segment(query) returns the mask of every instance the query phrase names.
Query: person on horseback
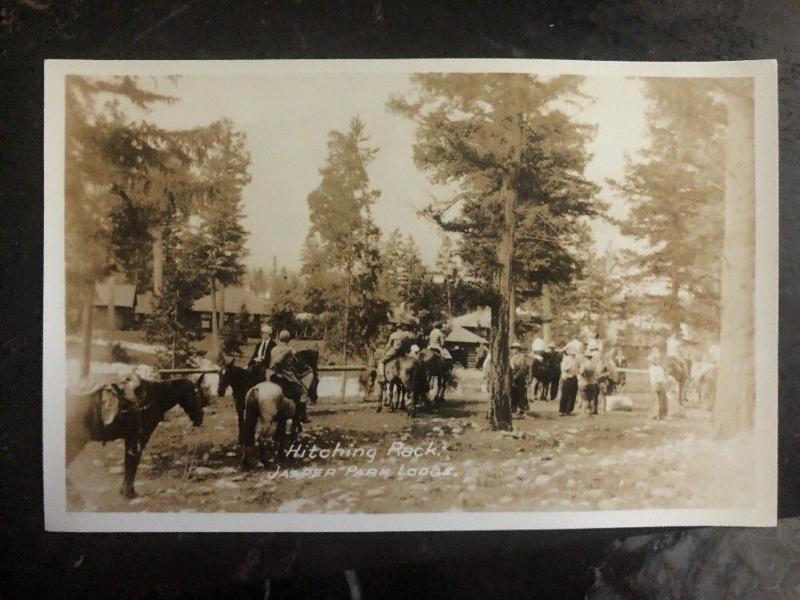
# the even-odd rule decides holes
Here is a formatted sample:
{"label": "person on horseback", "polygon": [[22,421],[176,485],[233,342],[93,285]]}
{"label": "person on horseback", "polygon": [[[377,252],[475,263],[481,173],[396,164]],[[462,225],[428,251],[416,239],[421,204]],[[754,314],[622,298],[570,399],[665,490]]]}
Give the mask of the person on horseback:
{"label": "person on horseback", "polygon": [[273,329],[266,323],[261,324],[261,341],[257,344],[253,354],[248,364],[248,368],[255,374],[259,374],[259,380],[263,382],[266,378],[266,370],[269,369],[271,362],[271,351],[275,348],[276,344],[272,337]]}
{"label": "person on horseback", "polygon": [[282,330],[278,337],[278,344],[271,350],[270,361],[272,373],[270,380],[280,385],[286,397],[298,402],[298,412],[301,422],[308,423],[307,404],[310,399],[306,388],[297,376],[296,369],[296,361],[293,348],[289,344],[292,335],[286,330]]}
{"label": "person on horseback", "polygon": [[384,356],[380,361],[380,373],[381,377],[385,378],[385,373],[386,365],[391,361],[406,355],[410,352],[415,337],[411,331],[411,323],[406,321],[398,323],[398,329],[389,336],[384,352]]}
{"label": "person on horseback", "polygon": [[440,355],[447,360],[452,360],[452,356],[444,346],[445,342],[445,335],[443,331],[443,324],[440,322],[435,322],[429,336],[429,342],[428,347]]}

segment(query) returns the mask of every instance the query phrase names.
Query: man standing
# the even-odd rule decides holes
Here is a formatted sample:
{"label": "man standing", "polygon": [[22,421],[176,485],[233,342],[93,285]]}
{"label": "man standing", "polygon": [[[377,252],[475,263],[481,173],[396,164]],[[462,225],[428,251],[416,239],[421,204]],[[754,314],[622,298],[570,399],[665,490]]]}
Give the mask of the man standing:
{"label": "man standing", "polygon": [[661,363],[661,358],[658,348],[653,348],[647,359],[649,365],[648,372],[651,392],[655,393],[656,397],[656,402],[652,419],[660,420],[666,417],[668,413],[666,390],[667,377],[664,368]]}
{"label": "man standing", "polygon": [[565,350],[565,354],[561,363],[561,391],[559,409],[559,414],[564,417],[573,413],[578,389],[578,362],[576,356],[576,347],[579,347],[580,342],[574,343],[578,340],[573,340],[566,345]]}
{"label": "man standing", "polygon": [[261,341],[257,344],[253,354],[248,364],[248,368],[253,372],[258,374],[262,381],[266,378],[265,374],[271,363],[271,354],[272,350],[276,345],[275,341],[271,338],[272,334],[272,327],[265,323],[261,324]]}
{"label": "man standing", "polygon": [[582,390],[587,412],[593,415],[598,415],[598,410],[599,386],[598,379],[602,370],[602,363],[600,359],[600,354],[598,346],[592,339],[587,345],[586,354],[586,359],[580,367],[580,374]]}
{"label": "man standing", "polygon": [[307,389],[298,378],[295,369],[295,362],[294,351],[290,345],[291,335],[287,330],[282,330],[279,334],[278,339],[279,343],[272,348],[270,362],[274,375],[273,381],[281,386],[285,396],[298,402],[297,412],[300,416],[303,423],[309,422],[307,415],[307,404],[309,398]]}

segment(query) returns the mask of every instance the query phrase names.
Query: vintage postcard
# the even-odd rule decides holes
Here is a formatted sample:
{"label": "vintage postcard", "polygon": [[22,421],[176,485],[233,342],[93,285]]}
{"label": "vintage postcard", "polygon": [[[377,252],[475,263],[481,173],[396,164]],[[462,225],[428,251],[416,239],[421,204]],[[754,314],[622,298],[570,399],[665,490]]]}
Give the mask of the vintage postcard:
{"label": "vintage postcard", "polygon": [[54,61],[45,68],[44,473],[46,528],[58,531],[353,531],[579,528],[686,525],[772,526],[776,523],[778,235],[777,86],[775,61],[720,63],[628,63],[498,60],[324,61]]}

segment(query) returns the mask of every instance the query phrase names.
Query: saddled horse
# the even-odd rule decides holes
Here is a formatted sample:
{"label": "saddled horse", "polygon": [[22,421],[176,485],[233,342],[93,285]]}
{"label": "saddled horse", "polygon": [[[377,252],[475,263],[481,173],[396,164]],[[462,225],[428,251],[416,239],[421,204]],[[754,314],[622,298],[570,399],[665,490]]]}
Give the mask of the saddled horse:
{"label": "saddled horse", "polygon": [[160,382],[144,380],[136,375],[124,382],[105,386],[88,394],[68,395],[66,460],[68,465],[89,441],[106,442],[122,438],[125,443],[124,466],[124,476],[120,493],[129,498],[136,497],[134,481],[142,453],[158,423],[162,421],[165,413],[178,404],[190,418],[194,426],[200,426],[203,421],[203,409],[208,403],[202,387],[203,375],[195,382],[182,378]]}
{"label": "saddled horse", "polygon": [[379,405],[378,403],[377,412],[381,412],[384,405],[388,406],[391,412],[398,410],[405,410],[406,406],[406,397],[409,392],[411,383],[410,374],[414,364],[414,358],[410,356],[405,356],[391,360],[385,365],[384,376],[379,380],[380,392]]}
{"label": "saddled horse", "polygon": [[[270,428],[275,425],[274,438],[276,445],[276,456],[283,461],[287,421],[292,420],[291,438],[294,442],[302,429],[301,422],[303,415],[298,397],[288,397],[278,378],[271,377],[267,380],[252,387],[246,392],[244,400],[244,429],[241,468],[248,469],[254,466],[253,453],[256,447],[256,431],[260,422],[262,428],[258,436],[259,452],[262,463],[267,464],[262,442],[265,435],[269,433]],[[317,402],[318,370],[318,352],[315,348],[295,352],[293,369],[299,381],[307,391],[311,403]]]}
{"label": "saddled horse", "polygon": [[562,353],[555,350],[538,353],[541,358],[534,356],[531,365],[531,375],[534,381],[534,398],[542,401],[555,400],[558,393],[560,376],[561,376],[561,366]]}
{"label": "saddled horse", "polygon": [[224,362],[219,368],[219,381],[216,395],[223,398],[229,386],[232,391],[238,422],[238,442],[241,446],[245,442],[244,428],[245,396],[248,390],[264,380],[264,373],[234,365],[235,358],[231,358],[230,362]]}
{"label": "saddled horse", "polygon": [[438,406],[444,402],[446,390],[449,384],[452,373],[453,362],[452,359],[448,359],[439,352],[430,348],[425,348],[419,352],[418,359],[424,364],[428,379],[427,386],[430,390],[431,384],[435,382],[436,387],[433,399],[434,403]]}

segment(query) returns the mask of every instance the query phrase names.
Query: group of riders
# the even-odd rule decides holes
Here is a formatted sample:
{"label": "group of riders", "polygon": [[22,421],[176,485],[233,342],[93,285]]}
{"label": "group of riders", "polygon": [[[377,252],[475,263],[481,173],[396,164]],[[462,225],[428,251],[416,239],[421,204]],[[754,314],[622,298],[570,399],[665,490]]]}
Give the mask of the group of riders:
{"label": "group of riders", "polygon": [[311,400],[310,391],[301,378],[300,370],[295,351],[290,344],[292,337],[288,330],[281,330],[277,337],[277,342],[272,338],[273,330],[271,326],[265,323],[261,327],[261,340],[256,346],[248,364],[248,368],[252,373],[254,381],[271,381],[277,384],[282,388],[284,395],[298,403],[298,412],[303,423],[309,423],[307,404]]}
{"label": "group of riders", "polygon": [[[599,334],[590,332],[581,339],[575,338],[560,347],[537,336],[533,341],[528,355],[519,341],[511,343],[510,363],[512,387],[512,408],[520,416],[529,410],[528,393],[530,389],[535,399],[558,401],[560,415],[572,415],[577,401],[591,414],[598,414],[599,397],[613,394],[618,387],[625,384],[626,356],[620,347],[604,350]],[[454,362],[445,345],[444,323],[435,321],[426,336],[421,335],[415,322],[408,320],[398,323],[383,347],[375,352],[373,379],[382,386],[395,376],[396,369],[386,370],[402,359],[408,359],[411,364],[424,361],[426,356],[436,360],[445,386],[451,375]],[[261,326],[262,339],[255,348],[248,365],[253,377],[261,381],[272,381],[281,386],[285,395],[298,403],[302,421],[308,422],[307,407],[309,391],[299,374],[289,331],[282,330],[274,341],[272,328],[267,324]],[[666,340],[666,357],[662,359],[659,350],[654,348],[647,358],[649,365],[662,365],[666,377],[677,383],[680,403],[684,404],[691,380],[711,380],[710,366],[701,367],[698,375],[678,336],[672,335]],[[492,356],[485,352],[480,367],[487,374]],[[425,395],[429,389],[431,374],[429,369]]]}

